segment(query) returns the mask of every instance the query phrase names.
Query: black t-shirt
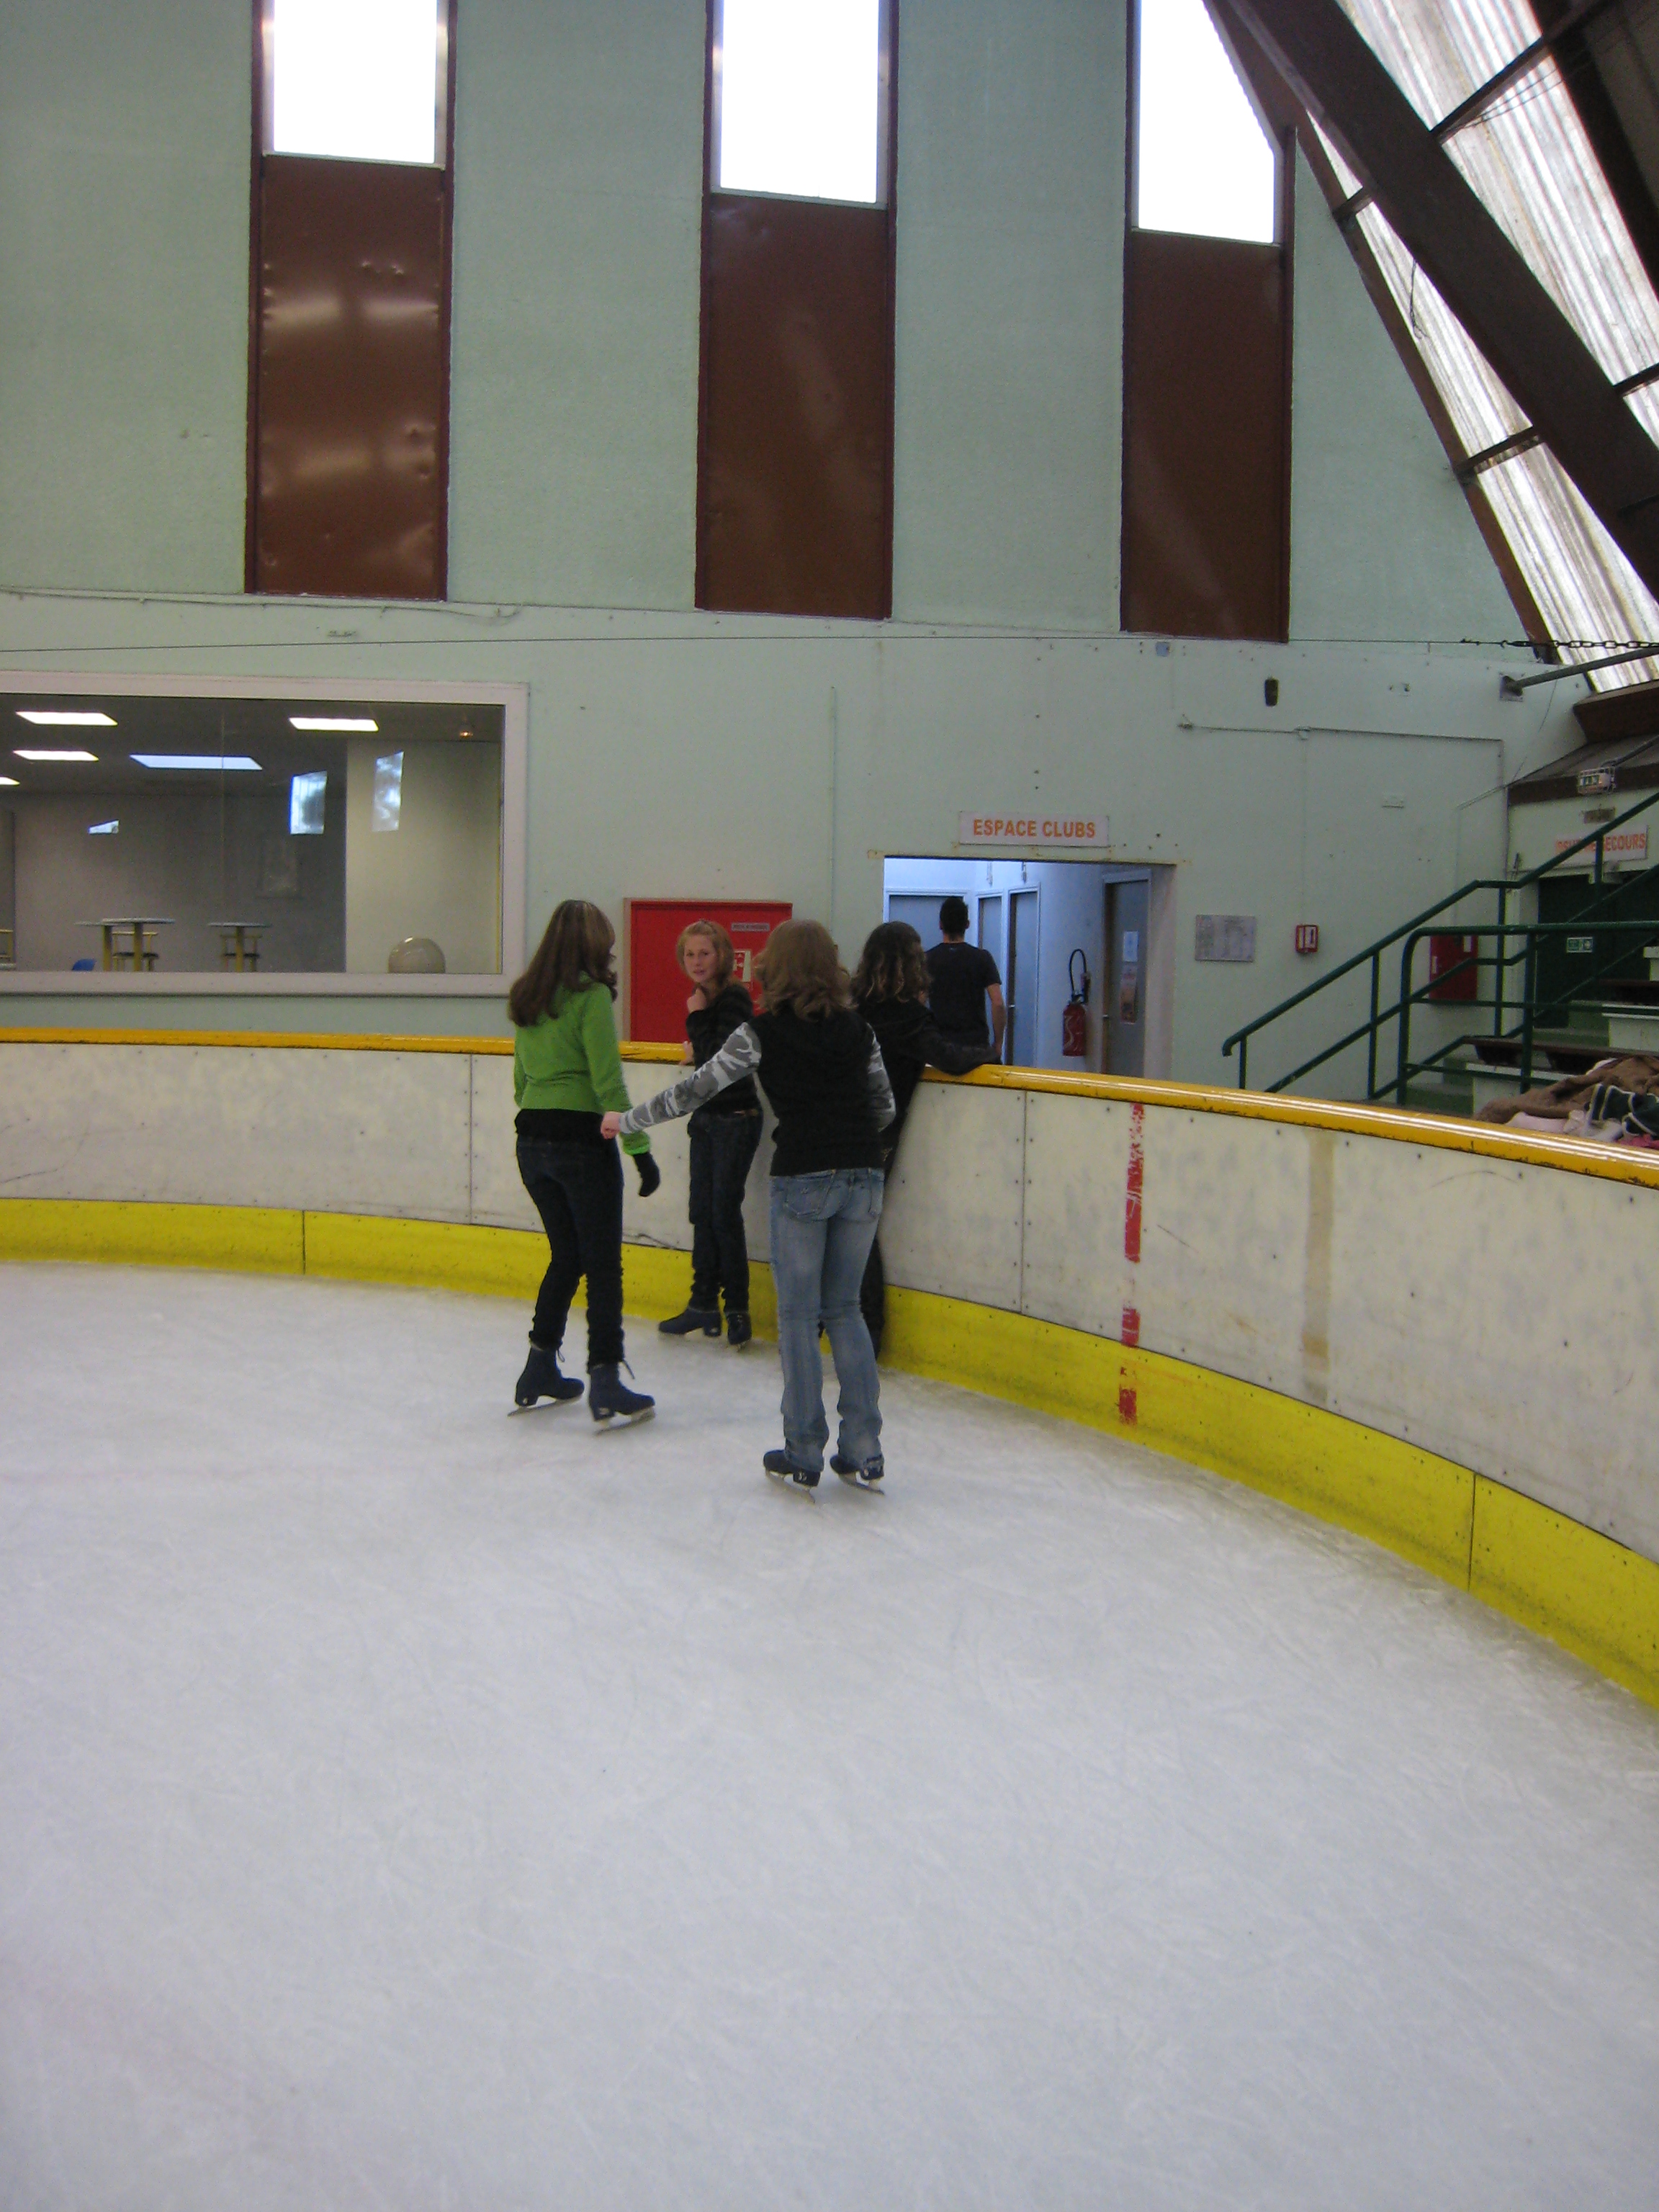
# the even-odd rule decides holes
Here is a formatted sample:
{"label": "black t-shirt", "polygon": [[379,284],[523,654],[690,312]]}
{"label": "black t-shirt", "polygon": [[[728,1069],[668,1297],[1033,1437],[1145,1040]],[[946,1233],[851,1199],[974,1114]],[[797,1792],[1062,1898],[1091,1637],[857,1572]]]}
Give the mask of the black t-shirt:
{"label": "black t-shirt", "polygon": [[988,951],[964,943],[941,943],[928,950],[926,957],[931,980],[929,1002],[934,1024],[947,1039],[955,1042],[988,1044],[991,1036],[985,1010],[987,989],[1000,984],[999,968]]}

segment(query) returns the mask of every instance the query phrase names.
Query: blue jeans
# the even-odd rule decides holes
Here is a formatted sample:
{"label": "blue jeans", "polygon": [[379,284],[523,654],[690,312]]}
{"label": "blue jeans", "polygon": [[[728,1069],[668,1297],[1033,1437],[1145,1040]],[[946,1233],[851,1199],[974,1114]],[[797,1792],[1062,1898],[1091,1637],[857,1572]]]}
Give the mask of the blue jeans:
{"label": "blue jeans", "polygon": [[884,1176],[879,1169],[854,1168],[773,1178],[770,1183],[771,1254],[778,1308],[779,1342],[783,1374],[782,1419],[785,1449],[799,1466],[821,1471],[830,1431],[823,1407],[818,1323],[827,1329],[839,1383],[839,1455],[864,1466],[880,1454],[879,1387],[874,1354],[860,1306],[860,1285],[882,1207]]}

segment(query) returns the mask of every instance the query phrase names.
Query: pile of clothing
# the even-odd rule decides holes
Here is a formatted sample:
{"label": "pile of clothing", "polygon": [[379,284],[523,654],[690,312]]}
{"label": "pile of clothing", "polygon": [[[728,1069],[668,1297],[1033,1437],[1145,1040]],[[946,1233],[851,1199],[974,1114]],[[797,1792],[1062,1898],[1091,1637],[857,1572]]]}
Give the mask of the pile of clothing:
{"label": "pile of clothing", "polygon": [[1520,1130],[1583,1138],[1595,1141],[1659,1148],[1659,1054],[1634,1054],[1599,1062],[1585,1073],[1566,1077],[1508,1099],[1492,1100],[1480,1109],[1476,1118]]}

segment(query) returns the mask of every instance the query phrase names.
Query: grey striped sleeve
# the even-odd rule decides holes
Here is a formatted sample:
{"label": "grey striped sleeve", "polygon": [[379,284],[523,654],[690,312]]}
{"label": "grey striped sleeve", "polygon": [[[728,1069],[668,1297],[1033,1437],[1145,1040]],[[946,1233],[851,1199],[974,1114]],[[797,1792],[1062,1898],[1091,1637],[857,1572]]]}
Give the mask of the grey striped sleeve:
{"label": "grey striped sleeve", "polygon": [[620,1122],[621,1135],[638,1134],[651,1126],[684,1116],[758,1068],[760,1055],[759,1040],[746,1022],[735,1030],[720,1051],[704,1065],[650,1098],[632,1107]]}

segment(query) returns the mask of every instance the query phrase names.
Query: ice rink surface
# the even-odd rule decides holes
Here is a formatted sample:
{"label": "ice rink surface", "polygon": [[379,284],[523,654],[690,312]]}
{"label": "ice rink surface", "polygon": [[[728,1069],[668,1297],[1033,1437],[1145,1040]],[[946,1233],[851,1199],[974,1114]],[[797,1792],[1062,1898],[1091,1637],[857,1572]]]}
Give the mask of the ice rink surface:
{"label": "ice rink surface", "polygon": [[775,1355],[629,1334],[654,1424],[599,1432],[581,1405],[507,1418],[526,1315],[496,1300],[301,1280],[36,1266],[0,1268],[5,1369],[0,1425],[0,2203],[7,2212],[518,2212],[518,2208],[1650,2208],[1659,2202],[1659,1716],[1554,1650],[1376,1548],[1169,1461],[946,1388],[886,1377],[888,1494],[781,1492],[758,1466],[777,1434]]}

